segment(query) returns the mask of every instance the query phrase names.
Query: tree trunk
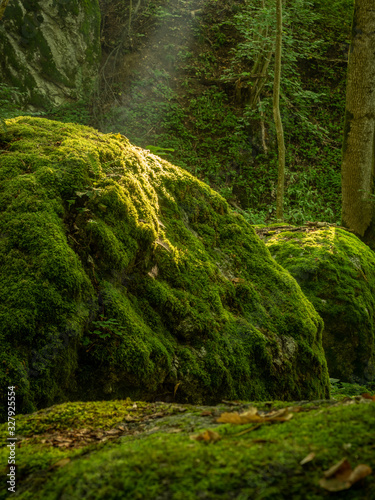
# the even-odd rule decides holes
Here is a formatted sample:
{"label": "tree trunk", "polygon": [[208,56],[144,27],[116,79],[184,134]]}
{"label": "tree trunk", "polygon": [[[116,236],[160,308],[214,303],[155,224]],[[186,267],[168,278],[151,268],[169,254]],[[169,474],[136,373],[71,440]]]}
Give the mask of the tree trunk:
{"label": "tree trunk", "polygon": [[374,189],[374,157],[375,135],[375,7],[374,0],[355,0],[352,30],[352,40],[349,57],[347,83],[342,165],[342,224],[352,230],[367,243],[375,248]]}
{"label": "tree trunk", "polygon": [[276,11],[277,25],[276,38],[275,61],[275,70],[273,94],[273,111],[277,136],[278,150],[278,177],[276,201],[276,216],[279,221],[283,219],[284,182],[285,166],[285,147],[283,129],[280,112],[279,102],[280,90],[281,68],[282,31],[282,0],[276,0]]}

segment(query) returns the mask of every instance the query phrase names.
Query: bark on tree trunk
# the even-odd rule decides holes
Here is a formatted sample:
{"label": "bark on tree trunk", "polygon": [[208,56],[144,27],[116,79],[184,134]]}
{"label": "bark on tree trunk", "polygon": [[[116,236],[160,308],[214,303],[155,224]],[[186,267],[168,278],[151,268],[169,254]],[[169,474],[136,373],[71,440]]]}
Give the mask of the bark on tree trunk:
{"label": "bark on tree trunk", "polygon": [[279,221],[283,219],[284,182],[285,166],[285,147],[283,129],[280,112],[279,104],[281,69],[282,30],[282,0],[276,0],[276,9],[277,27],[276,38],[275,61],[275,70],[273,94],[273,111],[277,136],[278,148],[278,177],[276,201],[276,216]]}
{"label": "bark on tree trunk", "polygon": [[347,83],[342,165],[342,224],[352,230],[367,243],[375,247],[374,174],[375,118],[375,5],[374,0],[355,0],[352,30],[352,40],[349,57]]}

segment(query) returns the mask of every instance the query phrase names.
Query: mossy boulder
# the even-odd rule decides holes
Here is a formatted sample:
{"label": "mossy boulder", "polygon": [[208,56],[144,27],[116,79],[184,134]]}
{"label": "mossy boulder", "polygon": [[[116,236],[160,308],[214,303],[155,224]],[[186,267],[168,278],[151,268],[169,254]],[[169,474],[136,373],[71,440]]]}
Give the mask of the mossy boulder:
{"label": "mossy boulder", "polygon": [[223,198],[187,172],[144,150],[133,146],[122,135],[105,135],[87,127],[27,117],[7,121],[7,130],[0,135],[0,358],[2,394],[7,385],[17,386],[18,411],[29,411],[56,401],[119,398],[173,399],[183,402],[213,402],[226,398],[269,399],[273,398],[298,399],[324,397],[329,394],[329,380],[322,344],[323,322],[290,274],[272,259],[267,248],[240,214],[230,210]]}
{"label": "mossy boulder", "polygon": [[266,237],[266,243],[272,255],[280,265],[287,269],[300,285],[304,293],[324,320],[323,344],[331,377],[337,378],[343,381],[364,383],[375,380],[375,254],[371,249],[352,234],[340,228],[329,227],[321,229],[311,229],[303,231],[280,231]]}
{"label": "mossy boulder", "polygon": [[100,55],[100,10],[98,0],[91,1],[69,0],[50,0],[46,1],[34,0],[12,0],[7,6],[0,28],[0,51],[2,55],[0,66],[0,74],[1,80],[15,87],[26,94],[25,102],[35,109],[41,109],[73,102],[85,98],[93,89],[97,78]]}

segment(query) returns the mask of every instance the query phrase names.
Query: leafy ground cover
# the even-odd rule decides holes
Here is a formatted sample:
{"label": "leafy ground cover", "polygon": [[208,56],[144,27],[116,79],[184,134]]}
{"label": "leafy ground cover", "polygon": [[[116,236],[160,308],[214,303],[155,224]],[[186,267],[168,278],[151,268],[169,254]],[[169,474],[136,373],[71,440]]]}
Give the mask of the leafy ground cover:
{"label": "leafy ground cover", "polygon": [[[17,498],[27,499],[36,498],[50,499],[63,498],[117,499],[121,498],[186,499],[310,499],[332,498],[332,491],[342,488],[339,494],[342,499],[374,498],[375,477],[370,469],[375,469],[373,431],[375,424],[375,398],[368,394],[336,399],[288,403],[277,401],[251,403],[236,401],[224,401],[218,406],[195,406],[178,404],[134,402],[128,399],[108,402],[67,403],[17,417]],[[6,436],[6,424],[1,424],[0,435]],[[7,455],[4,445],[0,450],[1,459]],[[340,471],[326,473],[335,464]],[[356,469],[356,481],[349,473]],[[4,490],[0,498],[8,498]],[[346,457],[346,463],[338,465]]]}

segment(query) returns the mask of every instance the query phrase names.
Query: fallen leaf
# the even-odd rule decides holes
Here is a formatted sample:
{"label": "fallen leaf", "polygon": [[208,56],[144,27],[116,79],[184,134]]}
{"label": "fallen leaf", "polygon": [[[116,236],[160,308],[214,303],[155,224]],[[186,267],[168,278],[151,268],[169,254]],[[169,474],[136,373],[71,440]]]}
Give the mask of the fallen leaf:
{"label": "fallen leaf", "polygon": [[300,461],[300,465],[304,465],[310,462],[315,458],[316,454],[313,452],[312,452],[308,454],[304,459]]}
{"label": "fallen leaf", "polygon": [[329,491],[334,492],[341,491],[350,488],[351,484],[350,482],[346,481],[341,481],[343,480],[332,478],[334,479],[326,479],[324,478],[319,481],[319,485],[323,488]]}
{"label": "fallen leaf", "polygon": [[371,474],[372,470],[368,465],[364,464],[359,464],[352,472],[349,477],[349,483],[350,481],[352,485],[353,484]]}
{"label": "fallen leaf", "polygon": [[165,416],[165,412],[159,412],[152,414],[148,416],[148,419],[153,419],[160,418]]}
{"label": "fallen leaf", "polygon": [[110,429],[106,431],[105,430],[105,435],[116,435],[120,433],[122,431],[119,429]]}
{"label": "fallen leaf", "polygon": [[372,472],[372,468],[365,464],[359,464],[353,471],[350,475],[349,477],[349,481],[353,484],[367,476],[368,476],[373,473]]}
{"label": "fallen leaf", "polygon": [[287,408],[270,412],[265,414],[260,415],[256,407],[250,407],[247,411],[241,414],[237,412],[225,412],[221,414],[217,421],[223,423],[230,423],[238,425],[240,424],[255,423],[280,422],[284,422],[289,420],[294,416],[290,413],[289,413]]}
{"label": "fallen leaf", "polygon": [[350,465],[347,459],[343,457],[343,459],[331,467],[331,468],[324,472],[324,476],[325,478],[329,478],[344,473],[349,470],[351,471],[352,470]]}
{"label": "fallen leaf", "polygon": [[217,422],[225,423],[240,424],[244,424],[256,421],[257,422],[261,419],[257,414],[257,409],[254,407],[250,407],[249,410],[241,414],[237,412],[224,412],[218,417]]}
{"label": "fallen leaf", "polygon": [[164,228],[165,228],[165,226],[157,217],[157,221],[160,226]]}
{"label": "fallen leaf", "polygon": [[158,267],[159,266],[155,265],[148,274],[150,277],[155,278],[158,276]]}
{"label": "fallen leaf", "polygon": [[198,435],[193,436],[189,436],[192,437],[190,438],[197,441],[214,442],[221,440],[221,436],[217,433],[208,429],[204,432]]}
{"label": "fallen leaf", "polygon": [[347,459],[344,458],[324,473],[324,477],[319,481],[319,485],[325,489],[332,492],[341,491],[349,488],[355,483],[372,473],[372,469],[365,464],[359,464],[353,471]]}
{"label": "fallen leaf", "polygon": [[173,251],[172,250],[168,243],[158,238],[157,240],[156,238],[156,243],[163,247],[164,248],[169,252]]}
{"label": "fallen leaf", "polygon": [[375,395],[372,395],[368,393],[365,393],[361,394],[361,397],[365,399],[369,399],[373,401],[375,401]]}
{"label": "fallen leaf", "polygon": [[274,421],[286,421],[290,420],[293,416],[294,415],[290,414],[288,408],[284,408],[282,409],[270,412],[262,416],[267,420]]}

